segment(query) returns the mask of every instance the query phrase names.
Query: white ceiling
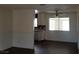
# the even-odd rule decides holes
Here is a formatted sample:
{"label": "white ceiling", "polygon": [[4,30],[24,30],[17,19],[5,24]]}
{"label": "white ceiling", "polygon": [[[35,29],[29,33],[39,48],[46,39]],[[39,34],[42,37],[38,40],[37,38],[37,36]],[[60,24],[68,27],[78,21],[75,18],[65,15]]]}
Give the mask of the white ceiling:
{"label": "white ceiling", "polygon": [[77,4],[46,4],[42,5],[38,4],[9,4],[5,5],[7,4],[2,4],[1,6],[0,4],[0,8],[30,8],[37,9],[42,12],[47,12],[51,13],[55,12],[55,9],[59,9],[60,13],[62,11],[63,12],[72,11],[76,11],[76,9],[77,9],[79,5]]}

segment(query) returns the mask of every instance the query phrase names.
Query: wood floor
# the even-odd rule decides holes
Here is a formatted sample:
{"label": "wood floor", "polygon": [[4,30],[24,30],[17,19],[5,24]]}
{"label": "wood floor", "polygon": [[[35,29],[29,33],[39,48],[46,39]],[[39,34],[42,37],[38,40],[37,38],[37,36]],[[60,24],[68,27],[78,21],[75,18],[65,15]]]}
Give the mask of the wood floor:
{"label": "wood floor", "polygon": [[30,49],[17,47],[12,47],[3,51],[0,51],[0,54],[77,54],[78,52],[77,48],[77,44],[75,43],[71,43],[59,42],[51,41],[47,41],[43,40],[45,41],[37,41],[33,42],[36,43],[34,45],[34,49]]}
{"label": "wood floor", "polygon": [[70,43],[62,42],[48,41],[35,41],[35,47],[34,45],[35,54],[77,54],[78,53],[77,44],[75,43]]}
{"label": "wood floor", "polygon": [[34,49],[30,49],[17,47],[12,47],[3,51],[0,51],[0,54],[34,54]]}

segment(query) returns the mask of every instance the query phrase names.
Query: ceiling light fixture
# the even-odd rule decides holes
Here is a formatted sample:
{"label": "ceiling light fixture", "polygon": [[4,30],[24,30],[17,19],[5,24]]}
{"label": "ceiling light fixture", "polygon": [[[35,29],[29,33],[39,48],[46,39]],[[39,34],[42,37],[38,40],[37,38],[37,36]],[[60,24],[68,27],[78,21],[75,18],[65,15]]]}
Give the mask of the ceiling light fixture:
{"label": "ceiling light fixture", "polygon": [[37,8],[35,11],[35,14],[39,13],[38,12]]}

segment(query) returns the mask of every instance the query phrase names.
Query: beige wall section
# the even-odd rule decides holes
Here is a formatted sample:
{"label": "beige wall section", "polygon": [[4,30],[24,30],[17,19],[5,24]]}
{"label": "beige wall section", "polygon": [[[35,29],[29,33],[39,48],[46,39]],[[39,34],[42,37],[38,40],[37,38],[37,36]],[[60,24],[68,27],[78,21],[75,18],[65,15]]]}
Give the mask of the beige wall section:
{"label": "beige wall section", "polygon": [[34,46],[33,42],[34,44],[34,33],[33,26],[34,14],[34,10],[30,9],[16,9],[14,10],[13,11],[13,46],[18,47],[29,48],[33,49],[33,44]]}
{"label": "beige wall section", "polygon": [[3,50],[11,47],[12,45],[12,10],[8,9],[3,8],[5,9],[0,9],[0,50]]}
{"label": "beige wall section", "polygon": [[33,10],[25,9],[21,10],[23,9],[21,9],[16,10],[18,9],[14,10],[13,14],[14,12],[14,21],[13,19],[14,23],[13,22],[14,26],[14,32],[33,32],[33,22],[32,22],[34,18],[34,14]]}
{"label": "beige wall section", "polygon": [[[60,17],[69,17],[70,19],[70,31],[69,32],[61,31],[51,31],[47,30],[49,29],[49,23],[48,19],[51,17],[55,17],[54,16],[53,14],[45,13],[44,12],[42,17],[41,15],[38,20],[40,22],[37,24],[45,24],[46,26],[46,34],[45,32],[46,36],[45,38],[48,40],[58,41],[71,42],[77,42],[77,16],[75,12],[72,13],[66,13],[61,15]],[[40,14],[39,15],[43,14],[42,13]],[[42,21],[43,21],[43,22],[42,23]]]}

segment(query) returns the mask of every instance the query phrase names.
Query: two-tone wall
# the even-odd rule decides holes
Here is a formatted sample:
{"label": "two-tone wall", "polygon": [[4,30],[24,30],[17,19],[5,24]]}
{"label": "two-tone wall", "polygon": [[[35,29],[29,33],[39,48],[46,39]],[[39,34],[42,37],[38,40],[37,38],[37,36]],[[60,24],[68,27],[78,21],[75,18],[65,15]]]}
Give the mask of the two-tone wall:
{"label": "two-tone wall", "polygon": [[0,11],[0,50],[4,50],[12,47],[17,47],[26,48],[33,49],[34,37],[33,21],[34,19],[34,10],[30,9],[13,9],[9,8],[11,9],[7,8],[1,8]]}
{"label": "two-tone wall", "polygon": [[3,50],[11,47],[12,45],[12,33],[13,35],[12,28],[13,30],[12,23],[12,10],[10,9],[1,8],[0,11],[0,50]]}
{"label": "two-tone wall", "polygon": [[15,47],[28,48],[33,49],[34,41],[34,33],[33,26],[34,14],[34,10],[30,9],[17,9],[13,10],[13,46]]}

